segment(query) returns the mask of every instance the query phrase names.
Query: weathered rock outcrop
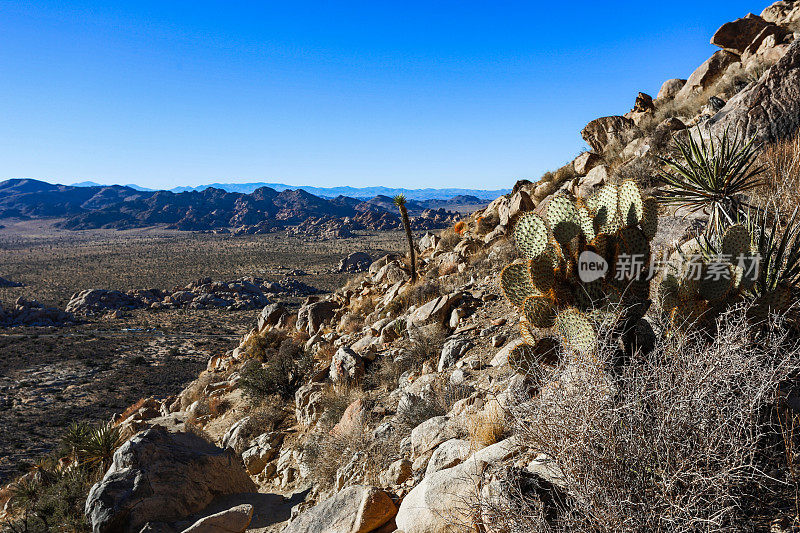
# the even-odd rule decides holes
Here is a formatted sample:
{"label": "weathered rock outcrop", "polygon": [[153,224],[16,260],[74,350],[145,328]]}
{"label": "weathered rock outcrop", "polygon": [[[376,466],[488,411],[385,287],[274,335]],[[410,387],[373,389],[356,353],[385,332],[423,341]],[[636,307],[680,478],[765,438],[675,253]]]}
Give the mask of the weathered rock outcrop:
{"label": "weathered rock outcrop", "polygon": [[35,300],[28,300],[24,298],[18,298],[15,302],[14,306],[5,308],[0,304],[0,327],[28,326],[39,327],[61,326],[74,324],[76,320],[72,313],[63,311],[57,308],[47,307]]}
{"label": "weathered rock outcrop", "polygon": [[581,132],[582,137],[592,148],[596,152],[602,153],[609,144],[617,143],[623,146],[630,142],[635,135],[636,126],[633,120],[620,116],[610,116],[598,118],[588,123]]}
{"label": "weathered rock outcrop", "polygon": [[288,525],[282,533],[369,533],[389,522],[397,512],[397,508],[389,496],[383,491],[375,487],[357,485],[346,488],[302,514]]}
{"label": "weathered rock outcrop", "polygon": [[720,50],[716,52],[693,72],[679,92],[675,96],[676,99],[686,99],[703,90],[708,88],[722,76],[728,67],[740,61],[740,56],[726,50]]}
{"label": "weathered rock outcrop", "polygon": [[115,452],[112,466],[101,480],[92,487],[85,506],[85,511],[95,533],[138,533],[144,524],[151,521],[168,522],[179,520],[202,510],[217,496],[255,491],[256,487],[245,471],[240,459],[232,450],[219,448],[192,433],[170,433],[159,426],[137,434]]}
{"label": "weathered rock outcrop", "polygon": [[[791,33],[787,29],[772,23],[768,22],[761,17],[750,13],[747,16],[725,24],[717,30],[711,40],[711,44],[718,46],[723,49],[740,55],[755,41],[757,37],[762,40],[769,35],[776,35],[779,40]],[[765,33],[764,30],[770,30]]]}
{"label": "weathered rock outcrop", "polygon": [[714,133],[720,134],[727,129],[748,137],[755,136],[762,141],[775,141],[791,135],[800,127],[800,42],[795,42],[789,49],[785,56],[769,69],[767,74],[749,88],[730,99],[720,112],[708,122]]}

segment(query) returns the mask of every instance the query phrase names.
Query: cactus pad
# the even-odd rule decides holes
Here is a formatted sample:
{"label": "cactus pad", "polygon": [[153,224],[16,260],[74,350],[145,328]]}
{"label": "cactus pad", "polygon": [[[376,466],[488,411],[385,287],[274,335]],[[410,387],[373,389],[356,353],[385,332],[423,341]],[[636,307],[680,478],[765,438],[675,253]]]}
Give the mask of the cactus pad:
{"label": "cactus pad", "polygon": [[566,196],[560,195],[553,198],[547,206],[547,220],[550,225],[552,233],[557,242],[563,246],[581,233],[581,220],[578,211],[572,201]]}
{"label": "cactus pad", "polygon": [[658,227],[658,203],[656,199],[652,197],[648,197],[643,201],[642,212],[642,216],[640,221],[640,225],[646,237],[651,240],[655,237]]}
{"label": "cactus pad", "polygon": [[720,302],[728,295],[734,284],[733,275],[729,264],[716,262],[710,264],[704,269],[705,271],[699,285],[699,293],[700,297],[713,303]]}
{"label": "cactus pad", "polygon": [[751,244],[751,238],[747,229],[741,225],[735,225],[727,229],[722,240],[722,254],[728,257],[731,262],[735,263],[740,256],[750,254]]}
{"label": "cactus pad", "polygon": [[578,207],[578,213],[581,229],[588,242],[595,238],[594,222],[591,216],[585,207]]}
{"label": "cactus pad", "polygon": [[547,328],[552,327],[555,319],[555,310],[551,299],[544,296],[530,296],[524,300],[522,309],[526,319],[532,326],[539,328]]}
{"label": "cactus pad", "polygon": [[552,259],[546,253],[534,259],[530,260],[529,265],[530,280],[535,289],[542,293],[548,292],[553,286],[555,275]]}
{"label": "cactus pad", "polygon": [[597,337],[594,327],[586,315],[574,308],[569,308],[558,314],[555,321],[556,328],[565,344],[573,349],[583,353],[590,353],[594,348],[596,343]]}
{"label": "cactus pad", "polygon": [[501,284],[504,294],[511,304],[518,308],[521,308],[525,299],[537,293],[532,283],[529,273],[529,261],[517,261],[507,266],[501,273]]}
{"label": "cactus pad", "polygon": [[525,343],[532,345],[536,343],[537,337],[534,332],[532,325],[525,320],[520,320],[520,330],[521,336]]}
{"label": "cactus pad", "polygon": [[619,211],[621,218],[621,223],[626,227],[632,227],[638,225],[643,215],[643,203],[641,193],[638,187],[633,181],[627,180],[622,183],[618,188],[618,199]]}
{"label": "cactus pad", "polygon": [[547,227],[540,216],[532,212],[526,212],[520,218],[516,224],[514,231],[514,236],[518,247],[525,257],[532,259],[541,255],[544,251],[548,241],[548,236]]}
{"label": "cactus pad", "polygon": [[619,193],[617,187],[613,185],[606,185],[597,191],[590,205],[594,205],[595,227],[597,233],[614,233],[619,229],[620,225],[618,210]]}

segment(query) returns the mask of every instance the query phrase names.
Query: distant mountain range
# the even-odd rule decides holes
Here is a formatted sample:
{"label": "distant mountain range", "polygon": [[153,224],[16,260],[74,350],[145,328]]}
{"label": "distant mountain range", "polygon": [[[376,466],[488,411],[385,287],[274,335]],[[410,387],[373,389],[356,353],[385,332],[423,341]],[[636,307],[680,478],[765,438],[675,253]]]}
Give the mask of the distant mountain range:
{"label": "distant mountain range", "polygon": [[[176,193],[194,191],[199,192],[209,188],[219,189],[230,192],[249,194],[260,188],[267,187],[279,192],[286,190],[296,190],[300,189],[319,197],[332,198],[339,196],[345,196],[358,199],[368,199],[378,196],[386,196],[393,197],[399,194],[404,194],[407,199],[420,200],[445,200],[457,196],[472,196],[484,200],[491,200],[509,192],[511,189],[489,190],[453,188],[436,189],[432,188],[420,189],[413,189],[378,187],[372,187],[358,188],[346,186],[342,187],[326,187],[294,186],[278,183],[270,183],[256,182],[254,183],[216,183],[194,187],[176,187],[169,190]],[[90,181],[71,184],[76,187],[101,187],[106,186]],[[124,186],[140,191],[155,191],[132,184]]]}
{"label": "distant mountain range", "polygon": [[[400,221],[391,197],[380,194],[366,201],[342,195],[330,199],[317,196],[301,189],[279,191],[269,187],[259,187],[250,193],[230,192],[214,187],[180,192],[143,190],[121,185],[56,185],[32,179],[13,179],[0,182],[0,218],[59,218],[58,226],[70,230],[105,228],[124,229],[158,225],[180,230],[221,230],[251,233],[261,233],[296,226],[320,228],[331,234],[342,235],[354,229],[388,229],[399,227]],[[411,222],[416,229],[431,229],[451,223],[459,215],[446,210],[448,206],[479,205],[488,201],[472,195],[459,195],[446,200],[408,200],[407,207],[416,220]]]}

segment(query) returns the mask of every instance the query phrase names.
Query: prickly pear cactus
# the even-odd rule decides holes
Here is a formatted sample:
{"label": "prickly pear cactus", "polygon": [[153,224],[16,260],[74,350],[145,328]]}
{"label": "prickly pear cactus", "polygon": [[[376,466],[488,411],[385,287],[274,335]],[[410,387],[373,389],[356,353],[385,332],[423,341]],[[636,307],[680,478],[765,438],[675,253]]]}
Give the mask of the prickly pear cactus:
{"label": "prickly pear cactus", "polygon": [[524,342],[513,350],[508,362],[519,372],[526,372],[537,364],[554,362],[561,346],[589,354],[596,348],[598,325],[613,316],[615,308],[629,309],[635,314],[649,298],[650,243],[658,228],[658,206],[652,198],[644,198],[634,181],[626,181],[619,185],[605,185],[584,202],[565,195],[553,197],[543,216],[533,212],[522,214],[513,231],[516,244],[525,259],[510,264],[501,273],[501,283],[505,296],[522,313],[521,331]]}
{"label": "prickly pear cactus", "polygon": [[[748,230],[743,225],[735,225],[728,228],[718,243],[694,241],[670,264],[659,285],[659,297],[662,307],[676,327],[694,326],[703,327],[711,325],[724,309],[743,300],[745,294],[754,284],[757,276],[756,257]],[[752,309],[755,314],[769,308],[769,303],[764,306],[757,302]]]}

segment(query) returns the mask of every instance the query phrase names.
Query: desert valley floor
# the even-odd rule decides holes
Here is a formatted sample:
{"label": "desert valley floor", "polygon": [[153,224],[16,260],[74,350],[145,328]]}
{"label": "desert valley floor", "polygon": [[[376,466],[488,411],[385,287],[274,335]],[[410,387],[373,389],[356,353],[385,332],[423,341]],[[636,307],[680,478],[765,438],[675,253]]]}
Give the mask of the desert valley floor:
{"label": "desert valley floor", "polygon": [[[223,309],[141,309],[124,313],[121,319],[103,315],[86,317],[83,324],[56,328],[5,328],[0,331],[0,480],[7,481],[16,471],[57,444],[58,438],[72,421],[108,419],[142,397],[172,395],[198,376],[210,356],[237,347],[240,336],[252,326],[260,309],[234,311]],[[0,288],[0,304],[11,307],[17,298],[36,299],[46,305],[63,309],[73,294],[89,288],[125,290],[147,288],[171,289],[205,277],[221,282],[251,276],[275,281],[292,277],[325,292],[340,286],[349,276],[333,272],[341,259],[353,251],[364,251],[374,258],[403,249],[405,236],[399,231],[369,233],[353,238],[311,242],[281,233],[238,236],[184,232],[157,229],[64,231],[53,229],[51,223],[3,221],[0,231],[0,277],[24,284],[23,288]],[[282,302],[295,305],[303,298],[285,297]]]}

